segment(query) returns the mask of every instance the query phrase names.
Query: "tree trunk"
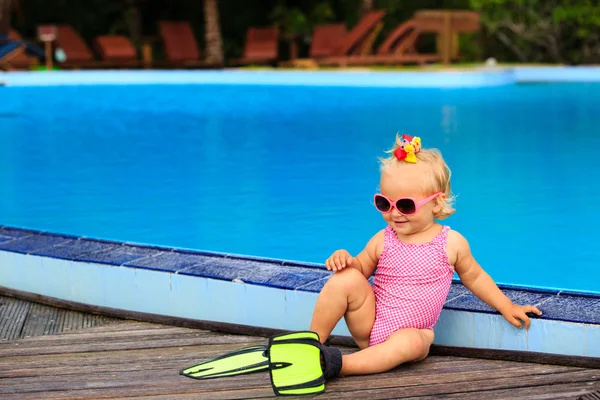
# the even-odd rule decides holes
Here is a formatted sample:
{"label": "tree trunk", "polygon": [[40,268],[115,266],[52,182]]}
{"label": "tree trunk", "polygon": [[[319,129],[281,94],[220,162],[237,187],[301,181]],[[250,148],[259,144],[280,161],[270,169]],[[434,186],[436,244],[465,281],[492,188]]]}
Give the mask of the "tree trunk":
{"label": "tree trunk", "polygon": [[129,19],[128,23],[130,30],[130,35],[131,39],[135,45],[139,45],[141,41],[141,25],[142,27],[141,19],[140,6],[138,0],[128,0],[129,14]]}
{"label": "tree trunk", "polygon": [[222,40],[219,21],[219,17],[217,0],[204,0],[205,30],[205,42],[206,62],[213,64],[222,65],[224,61],[223,52]]}
{"label": "tree trunk", "polygon": [[10,28],[10,22],[11,0],[0,0],[0,35],[8,35]]}

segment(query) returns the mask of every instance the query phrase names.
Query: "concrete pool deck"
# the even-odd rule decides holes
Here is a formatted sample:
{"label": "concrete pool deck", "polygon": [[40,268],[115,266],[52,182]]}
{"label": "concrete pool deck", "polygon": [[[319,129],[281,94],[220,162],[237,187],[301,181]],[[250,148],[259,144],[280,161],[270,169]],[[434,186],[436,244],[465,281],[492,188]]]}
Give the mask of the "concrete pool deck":
{"label": "concrete pool deck", "polygon": [[[24,293],[31,299],[41,296],[45,298],[97,307],[219,324],[287,330],[305,330],[309,325],[318,293],[331,274],[322,265],[170,248],[101,240],[0,226],[0,293]],[[543,311],[543,316],[533,318],[529,331],[512,327],[503,317],[476,298],[460,282],[454,282],[435,330],[436,336],[434,344],[458,348],[485,349],[596,358],[600,368],[600,295],[500,286],[504,293],[517,303],[537,305]],[[342,320],[332,334],[348,337],[350,333]]]}
{"label": "concrete pool deck", "polygon": [[17,86],[102,85],[149,85],[154,84],[213,85],[289,85],[312,86],[444,88],[471,88],[509,85],[521,83],[566,82],[600,82],[600,67],[591,66],[573,67],[483,67],[466,70],[383,71],[375,70],[325,70],[311,71],[289,70],[162,70],[104,70],[33,72],[0,72],[0,81],[4,81],[6,87]]}

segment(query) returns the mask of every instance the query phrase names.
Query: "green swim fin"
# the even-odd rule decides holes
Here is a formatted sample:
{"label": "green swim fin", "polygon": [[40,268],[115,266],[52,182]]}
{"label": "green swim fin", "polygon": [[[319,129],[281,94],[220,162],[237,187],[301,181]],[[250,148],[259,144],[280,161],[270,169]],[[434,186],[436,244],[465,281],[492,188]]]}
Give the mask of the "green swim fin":
{"label": "green swim fin", "polygon": [[232,376],[269,370],[269,360],[267,354],[268,346],[251,346],[234,351],[184,369],[180,371],[180,374],[195,379],[208,379]]}
{"label": "green swim fin", "polygon": [[[310,331],[299,331],[301,332],[288,333],[274,336],[270,338],[268,355],[270,364],[269,372],[274,393],[279,396],[318,394],[325,391],[325,382],[326,378],[321,367],[321,353],[324,347],[320,342],[318,334]],[[340,356],[340,368],[341,366],[341,354]]]}

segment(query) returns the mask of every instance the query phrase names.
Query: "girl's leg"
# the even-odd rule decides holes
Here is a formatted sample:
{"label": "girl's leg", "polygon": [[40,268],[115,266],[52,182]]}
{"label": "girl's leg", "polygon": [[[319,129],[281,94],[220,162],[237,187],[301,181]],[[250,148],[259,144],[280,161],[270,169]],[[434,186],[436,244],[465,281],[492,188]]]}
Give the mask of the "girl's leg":
{"label": "girl's leg", "polygon": [[430,347],[434,338],[433,330],[423,329],[406,328],[395,332],[384,342],[361,350],[357,352],[343,356],[341,376],[371,374],[387,371],[403,363],[422,360],[428,355]]}
{"label": "girl's leg", "polygon": [[323,344],[341,318],[344,317],[348,328],[357,345],[362,349],[368,346],[370,334],[375,318],[375,296],[368,281],[357,269],[347,268],[339,272],[334,273],[322,289],[317,300],[313,314],[310,330],[319,334],[320,339]]}

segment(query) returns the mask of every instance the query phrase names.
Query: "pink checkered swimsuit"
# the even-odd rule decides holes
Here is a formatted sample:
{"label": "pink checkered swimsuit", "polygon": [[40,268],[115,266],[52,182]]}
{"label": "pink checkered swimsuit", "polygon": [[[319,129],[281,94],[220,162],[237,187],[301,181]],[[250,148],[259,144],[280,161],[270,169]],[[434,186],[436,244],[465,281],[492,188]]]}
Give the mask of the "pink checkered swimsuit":
{"label": "pink checkered swimsuit", "polygon": [[405,328],[433,329],[438,319],[449,291],[454,273],[445,250],[447,239],[448,226],[443,226],[442,230],[432,241],[422,244],[411,244],[400,241],[392,228],[388,226],[385,230],[384,237],[384,246],[376,270],[373,288],[376,298],[376,317],[370,336],[370,346],[384,342],[395,331]]}

